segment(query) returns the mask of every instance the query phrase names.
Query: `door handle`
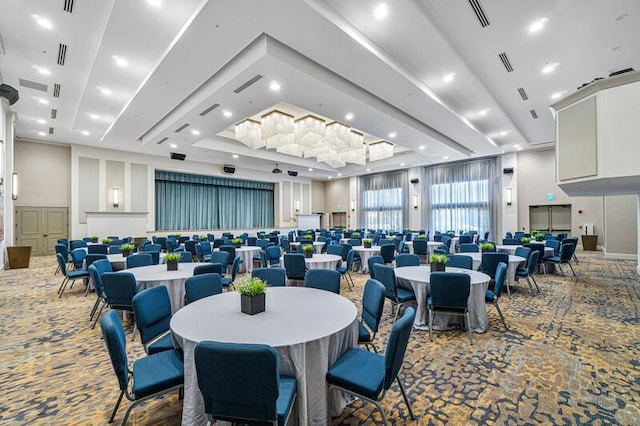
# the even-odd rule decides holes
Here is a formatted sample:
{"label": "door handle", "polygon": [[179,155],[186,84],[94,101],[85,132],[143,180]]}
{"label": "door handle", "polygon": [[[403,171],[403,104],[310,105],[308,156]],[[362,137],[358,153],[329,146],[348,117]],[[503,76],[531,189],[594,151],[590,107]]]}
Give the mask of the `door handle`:
{"label": "door handle", "polygon": [[44,238],[45,237],[49,236],[47,234],[43,234]]}

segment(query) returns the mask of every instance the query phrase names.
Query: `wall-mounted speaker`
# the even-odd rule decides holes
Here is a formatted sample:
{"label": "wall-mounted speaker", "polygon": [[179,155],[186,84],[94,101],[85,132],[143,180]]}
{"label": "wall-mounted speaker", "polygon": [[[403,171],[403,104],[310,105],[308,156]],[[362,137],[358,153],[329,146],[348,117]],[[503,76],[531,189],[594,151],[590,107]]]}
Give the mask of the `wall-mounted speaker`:
{"label": "wall-mounted speaker", "polygon": [[514,172],[514,171],[513,167],[509,168],[503,168],[503,173],[506,174],[513,174]]}
{"label": "wall-mounted speaker", "polygon": [[298,172],[296,171],[288,171],[288,175],[291,176],[296,177],[298,174]]}
{"label": "wall-mounted speaker", "polygon": [[172,153],[174,152],[170,153],[170,158],[174,160],[177,160],[184,161],[186,157],[186,154],[176,153]]}
{"label": "wall-mounted speaker", "polygon": [[223,168],[224,172],[227,173],[231,174],[235,173],[235,166],[231,165],[224,165]]}
{"label": "wall-mounted speaker", "polygon": [[9,103],[9,105],[12,105],[16,103],[19,99],[19,95],[17,90],[11,86],[4,84],[0,84],[0,97],[7,99]]}
{"label": "wall-mounted speaker", "polygon": [[414,178],[409,181],[413,184],[415,184],[419,183],[419,179],[418,178]]}

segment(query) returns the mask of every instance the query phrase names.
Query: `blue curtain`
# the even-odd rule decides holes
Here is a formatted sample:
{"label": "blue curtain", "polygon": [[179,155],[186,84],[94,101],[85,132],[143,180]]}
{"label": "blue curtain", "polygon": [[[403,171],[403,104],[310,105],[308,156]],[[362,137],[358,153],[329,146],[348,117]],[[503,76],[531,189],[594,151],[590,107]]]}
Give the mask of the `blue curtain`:
{"label": "blue curtain", "polygon": [[155,174],[156,196],[156,230],[216,229],[273,227],[274,219],[274,183],[247,181],[219,177],[195,175],[157,170]]}

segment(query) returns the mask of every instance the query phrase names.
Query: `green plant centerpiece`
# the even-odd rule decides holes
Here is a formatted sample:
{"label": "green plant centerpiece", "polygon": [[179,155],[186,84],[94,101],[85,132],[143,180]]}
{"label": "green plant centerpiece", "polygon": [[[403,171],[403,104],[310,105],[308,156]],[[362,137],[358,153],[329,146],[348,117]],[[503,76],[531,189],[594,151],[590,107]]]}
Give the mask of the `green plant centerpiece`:
{"label": "green plant centerpiece", "polygon": [[175,238],[178,239],[181,237],[181,234],[177,233],[176,235],[175,233]]}
{"label": "green plant centerpiece", "polygon": [[532,230],[531,232],[531,236],[537,241],[543,241],[544,239],[544,234],[541,232],[536,230]]}
{"label": "green plant centerpiece", "polygon": [[112,240],[113,239],[105,238],[103,240],[102,238],[102,243],[107,245],[111,244]]}
{"label": "green plant centerpiece", "polygon": [[98,243],[99,241],[99,237],[94,235],[90,237],[92,243]]}
{"label": "green plant centerpiece", "polygon": [[233,238],[231,241],[231,242],[236,248],[240,248],[242,244],[242,239],[240,238]]}
{"label": "green plant centerpiece", "polygon": [[121,248],[123,257],[127,257],[128,256],[132,253],[135,248],[136,247],[132,244],[126,243],[127,244],[123,244],[119,247]]}
{"label": "green plant centerpiece", "polygon": [[303,244],[302,249],[305,258],[311,258],[313,255],[314,248],[313,244]]}
{"label": "green plant centerpiece", "polygon": [[527,244],[531,242],[531,238],[527,237],[523,237],[519,239],[522,244]]}
{"label": "green plant centerpiece", "polygon": [[257,234],[258,236],[258,238],[263,239],[266,237],[266,233],[262,232],[261,232]]}
{"label": "green plant centerpiece", "polygon": [[256,277],[251,277],[245,279],[238,284],[237,289],[241,296],[241,312],[252,315],[265,311],[265,291],[268,286],[266,282]]}
{"label": "green plant centerpiece", "polygon": [[201,242],[203,242],[207,240],[207,236],[203,235],[199,235],[198,237],[198,241]]}
{"label": "green plant centerpiece", "polygon": [[357,232],[353,232],[352,234],[352,238],[359,238],[361,237],[361,233],[356,231]]}
{"label": "green plant centerpiece", "polygon": [[447,231],[447,236],[452,237],[452,238],[455,237],[455,232],[453,231],[449,231],[448,233]]}
{"label": "green plant centerpiece", "polygon": [[481,252],[490,252],[495,251],[495,245],[492,243],[488,242],[484,242],[479,245]]}
{"label": "green plant centerpiece", "polygon": [[371,248],[371,247],[373,240],[370,238],[365,238],[361,240],[365,248]]}
{"label": "green plant centerpiece", "polygon": [[393,236],[394,235],[394,231],[393,230],[389,230],[388,234],[389,236]]}
{"label": "green plant centerpiece", "polygon": [[181,257],[181,253],[167,253],[165,257],[168,272],[169,271],[173,271],[178,269],[178,263]]}
{"label": "green plant centerpiece", "polygon": [[431,269],[432,272],[443,271],[445,271],[445,264],[447,260],[447,256],[442,254],[431,254],[429,258]]}
{"label": "green plant centerpiece", "polygon": [[423,240],[427,240],[428,238],[429,237],[425,234],[421,234],[417,236],[417,239]]}

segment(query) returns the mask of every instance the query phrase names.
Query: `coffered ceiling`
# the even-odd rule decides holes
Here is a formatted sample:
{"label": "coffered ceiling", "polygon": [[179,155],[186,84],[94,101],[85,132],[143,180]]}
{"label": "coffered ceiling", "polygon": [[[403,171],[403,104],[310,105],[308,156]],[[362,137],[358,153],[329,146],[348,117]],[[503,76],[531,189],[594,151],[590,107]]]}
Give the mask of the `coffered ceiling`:
{"label": "coffered ceiling", "polygon": [[[2,0],[0,20],[0,80],[19,90],[20,100],[10,108],[17,113],[16,133],[19,138],[93,146],[165,156],[172,152],[185,153],[188,160],[234,165],[270,172],[276,164],[314,180],[464,159],[554,144],[554,120],[547,106],[585,83],[621,69],[640,66],[640,3],[634,0],[513,2],[505,0],[468,0],[450,1],[398,0],[382,2],[366,0],[241,0],[127,0]],[[254,117],[277,106],[299,117],[308,113],[345,123],[371,138],[395,143],[394,158],[334,169],[312,158],[298,158],[263,149],[253,150],[233,139],[233,125],[248,117]]]}

